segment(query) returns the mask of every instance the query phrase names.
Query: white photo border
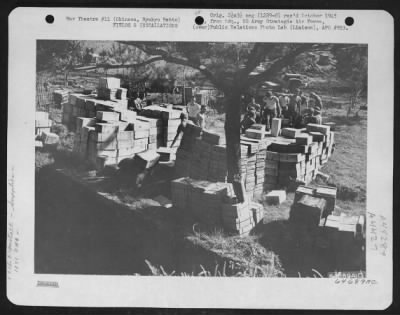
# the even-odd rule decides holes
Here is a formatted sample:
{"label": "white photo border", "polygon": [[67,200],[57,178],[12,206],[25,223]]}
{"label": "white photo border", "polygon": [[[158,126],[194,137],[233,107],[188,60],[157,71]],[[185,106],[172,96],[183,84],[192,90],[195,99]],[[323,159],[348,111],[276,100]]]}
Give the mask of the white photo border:
{"label": "white photo border", "polygon": [[[284,31],[252,32],[244,30],[226,31],[197,31],[193,29],[194,19],[197,15],[208,16],[210,12],[235,11],[247,11],[251,10],[169,9],[40,8],[16,8],[9,14],[8,141],[7,150],[8,170],[7,174],[8,186],[8,253],[7,295],[10,301],[18,305],[51,306],[211,308],[240,308],[261,309],[265,308],[304,309],[385,309],[392,303],[393,269],[392,249],[393,195],[393,136],[394,120],[392,116],[394,103],[394,26],[393,17],[385,11],[359,10],[267,10],[279,11],[336,13],[343,21],[348,16],[352,16],[356,22],[347,32]],[[37,39],[167,41],[276,42],[356,43],[368,44],[368,81],[367,212],[382,216],[390,223],[388,229],[390,238],[386,257],[369,250],[367,236],[367,278],[377,282],[369,285],[336,284],[334,279],[296,278],[224,278],[121,276],[34,274],[34,176],[34,127],[36,80],[36,43]],[[147,14],[154,16],[176,16],[178,10],[181,21],[177,29],[150,29],[145,31],[112,27],[98,23],[71,23],[66,20],[66,16],[141,16]],[[59,288],[36,287],[38,281],[58,282]],[[52,24],[47,24],[44,17],[48,14],[54,15],[56,21]]]}

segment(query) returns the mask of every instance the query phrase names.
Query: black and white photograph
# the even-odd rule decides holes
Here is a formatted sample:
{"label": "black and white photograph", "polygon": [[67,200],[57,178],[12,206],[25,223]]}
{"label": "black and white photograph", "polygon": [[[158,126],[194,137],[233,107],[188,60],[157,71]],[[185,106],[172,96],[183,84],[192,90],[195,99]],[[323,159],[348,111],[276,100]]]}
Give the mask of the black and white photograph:
{"label": "black and white photograph", "polygon": [[7,150],[7,297],[13,304],[38,306],[263,309],[386,309],[393,299],[393,129],[394,91],[393,18],[386,11],[226,9],[19,8],[10,13]]}
{"label": "black and white photograph", "polygon": [[327,277],[336,272],[365,273],[366,167],[367,134],[368,46],[363,44],[200,42],[157,42],[37,40],[37,57],[35,139],[35,269],[36,273],[234,277]]}

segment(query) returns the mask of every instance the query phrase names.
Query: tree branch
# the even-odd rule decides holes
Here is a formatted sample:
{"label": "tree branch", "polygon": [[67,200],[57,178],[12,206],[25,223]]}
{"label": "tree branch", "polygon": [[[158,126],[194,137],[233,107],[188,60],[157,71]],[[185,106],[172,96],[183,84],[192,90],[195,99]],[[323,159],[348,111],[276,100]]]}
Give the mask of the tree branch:
{"label": "tree branch", "polygon": [[238,80],[242,81],[247,78],[248,75],[256,68],[269,52],[273,50],[274,46],[275,45],[271,45],[264,43],[256,43],[253,48],[248,58],[248,60],[244,69],[238,72]]}
{"label": "tree branch", "polygon": [[159,56],[158,56],[151,58],[143,62],[134,64],[120,64],[114,65],[106,63],[100,64],[93,66],[74,67],[74,70],[91,70],[99,68],[110,69],[129,68],[138,68],[154,62],[163,60],[163,58]]}
{"label": "tree branch", "polygon": [[149,47],[144,44],[128,41],[119,41],[122,43],[136,47],[144,52],[149,55],[157,55],[163,60],[169,63],[172,63],[189,67],[199,71],[201,73],[209,80],[211,81],[214,86],[223,90],[226,88],[223,83],[217,80],[212,72],[208,70],[205,66],[197,63],[194,63],[187,58],[184,59],[179,57],[176,57],[164,50],[155,48],[153,49]]}
{"label": "tree branch", "polygon": [[267,70],[255,76],[248,79],[245,85],[247,87],[249,87],[263,81],[267,80],[271,80],[275,78],[278,72],[282,70],[286,66],[293,63],[298,55],[302,54],[306,51],[311,49],[314,44],[301,44],[300,46],[289,53],[273,62]]}

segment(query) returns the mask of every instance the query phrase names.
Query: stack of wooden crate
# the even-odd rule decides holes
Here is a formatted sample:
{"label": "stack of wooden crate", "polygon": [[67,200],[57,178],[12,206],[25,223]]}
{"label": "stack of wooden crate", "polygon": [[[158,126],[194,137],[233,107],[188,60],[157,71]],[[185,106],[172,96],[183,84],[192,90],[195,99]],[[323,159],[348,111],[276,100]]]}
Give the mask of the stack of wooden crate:
{"label": "stack of wooden crate", "polygon": [[366,243],[365,236],[365,215],[356,215],[350,216],[342,213],[340,214],[334,214],[330,215],[325,219],[321,221],[315,244],[321,249],[325,250],[325,255],[330,255],[335,265],[346,270],[354,270],[355,268],[359,269],[357,261],[353,258],[360,255],[364,256]]}
{"label": "stack of wooden crate", "polygon": [[68,103],[69,99],[69,95],[70,91],[65,89],[58,89],[53,91],[53,98],[56,105],[60,106],[64,104]]}
{"label": "stack of wooden crate", "polygon": [[88,159],[88,151],[90,132],[95,130],[96,118],[91,118],[77,117],[76,120],[76,127],[73,145],[73,150],[76,154],[78,156],[82,159]]}
{"label": "stack of wooden crate", "polygon": [[219,144],[220,142],[220,135],[205,130],[193,125],[188,125],[183,136],[181,144],[177,151],[175,168],[177,173],[181,176],[189,176],[195,179],[204,179],[212,181],[225,181],[227,176],[226,155],[226,147]]}
{"label": "stack of wooden crate", "polygon": [[222,222],[221,210],[223,204],[227,197],[232,197],[233,191],[231,184],[225,183],[216,183],[203,180],[197,180],[187,177],[172,180],[171,184],[172,202],[178,208],[187,211],[187,213],[206,226],[211,228],[212,227],[221,226]]}
{"label": "stack of wooden crate", "polygon": [[248,199],[241,203],[224,203],[222,207],[222,222],[224,229],[228,232],[232,232],[241,236],[248,235],[253,228],[263,219],[264,214],[262,205],[252,202]]}
{"label": "stack of wooden crate", "polygon": [[363,215],[349,216],[343,213],[339,215],[333,214],[329,215],[325,218],[321,224],[321,228],[322,226],[326,232],[330,232],[329,234],[335,238],[341,237],[346,238],[351,241],[355,239],[361,239],[365,237],[365,216]]}
{"label": "stack of wooden crate", "polygon": [[99,84],[97,90],[97,94],[99,99],[106,100],[113,100],[117,99],[117,90],[120,89],[120,79],[116,78],[109,77],[105,78],[100,78],[99,80]]}
{"label": "stack of wooden crate", "polygon": [[203,141],[200,137],[195,139],[195,142],[193,147],[193,151],[190,171],[189,176],[195,179],[208,179],[209,170],[209,166],[211,158],[211,153],[213,150],[213,146],[205,141]]}
{"label": "stack of wooden crate", "polygon": [[148,149],[151,150],[155,150],[159,147],[163,145],[163,143],[159,143],[157,142],[159,130],[162,125],[162,120],[157,118],[150,118],[142,116],[137,116],[137,121],[139,122],[143,122],[142,126],[147,124],[149,126],[148,135],[149,139],[148,144]]}
{"label": "stack of wooden crate", "polygon": [[49,118],[49,114],[48,112],[36,111],[35,114],[35,135],[37,136],[41,136],[42,134],[42,132],[50,132],[51,126],[52,126],[52,122]]}
{"label": "stack of wooden crate", "polygon": [[98,94],[92,94],[88,95],[77,93],[73,93],[69,94],[69,99],[67,103],[63,104],[62,122],[70,128],[70,129],[75,130],[76,117],[81,117],[94,118],[97,111],[109,111],[118,112],[120,116],[120,120],[129,122],[135,120],[136,116],[136,112],[128,110],[128,101],[126,97],[126,89],[124,89],[119,86],[120,80],[116,78],[107,77],[109,78],[99,78],[98,87]]}
{"label": "stack of wooden crate", "polygon": [[[140,112],[140,116],[159,119],[159,121],[157,124],[157,138],[156,142],[158,147],[162,146],[166,147],[170,147],[177,133],[178,126],[181,122],[180,117],[183,111],[175,109],[163,107],[158,105],[151,105],[146,107]],[[182,137],[182,133],[177,139],[174,145],[174,147],[178,148]]]}
{"label": "stack of wooden crate", "polygon": [[334,132],[330,131],[329,126],[310,124],[305,129],[283,128],[281,131],[281,136],[265,138],[270,142],[267,149],[265,174],[266,174],[264,189],[267,190],[275,189],[279,187],[287,187],[294,181],[309,183],[315,178],[321,166],[328,161],[334,149]]}
{"label": "stack of wooden crate", "polygon": [[333,213],[336,203],[336,198],[337,188],[329,186],[308,186],[300,185],[296,190],[293,204],[290,215],[291,220],[302,223],[303,222],[307,222],[314,226],[318,226],[321,220],[326,218]]}
{"label": "stack of wooden crate", "polygon": [[222,227],[226,232],[238,234],[243,236],[248,234],[263,217],[263,209],[262,205],[252,202],[249,197],[242,203],[237,203],[231,183],[213,182],[202,180],[196,180],[188,177],[184,177],[172,181],[171,186],[172,198],[172,202],[174,206],[185,211],[199,222],[203,224],[206,228]]}
{"label": "stack of wooden crate", "polygon": [[95,118],[78,117],[76,120],[76,129],[73,149],[80,158],[88,160],[97,166],[98,169],[102,169],[106,165],[118,164],[121,161],[128,158],[132,158],[135,154],[149,150],[150,136],[150,125],[148,121],[137,120],[129,122],[119,120],[120,116],[119,112],[103,111],[98,111]]}
{"label": "stack of wooden crate", "polygon": [[213,145],[212,148],[209,164],[208,177],[209,180],[215,182],[226,182],[227,180],[227,170],[226,151],[226,147],[222,145]]}

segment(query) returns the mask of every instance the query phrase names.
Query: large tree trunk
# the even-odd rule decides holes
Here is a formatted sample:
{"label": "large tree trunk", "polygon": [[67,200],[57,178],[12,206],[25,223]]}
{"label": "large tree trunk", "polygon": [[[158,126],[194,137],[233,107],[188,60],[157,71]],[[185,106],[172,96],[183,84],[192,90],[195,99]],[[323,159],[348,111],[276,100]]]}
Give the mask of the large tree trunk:
{"label": "large tree trunk", "polygon": [[226,113],[225,126],[226,143],[228,178],[228,182],[232,183],[237,197],[241,203],[244,199],[244,194],[241,175],[241,161],[240,138],[240,129],[241,109],[240,94],[236,91],[240,89],[232,89],[231,91],[225,92],[225,109]]}

